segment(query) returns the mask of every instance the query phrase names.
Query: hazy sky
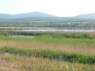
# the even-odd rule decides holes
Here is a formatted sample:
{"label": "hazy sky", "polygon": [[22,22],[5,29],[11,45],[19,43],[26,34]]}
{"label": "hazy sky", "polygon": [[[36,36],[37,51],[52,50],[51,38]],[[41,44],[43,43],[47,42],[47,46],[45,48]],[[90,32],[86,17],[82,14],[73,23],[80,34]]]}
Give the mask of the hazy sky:
{"label": "hazy sky", "polygon": [[95,13],[95,0],[0,0],[0,13],[16,14],[21,13],[25,13],[29,12],[38,11],[47,13],[58,16],[74,16],[79,14],[90,13]]}

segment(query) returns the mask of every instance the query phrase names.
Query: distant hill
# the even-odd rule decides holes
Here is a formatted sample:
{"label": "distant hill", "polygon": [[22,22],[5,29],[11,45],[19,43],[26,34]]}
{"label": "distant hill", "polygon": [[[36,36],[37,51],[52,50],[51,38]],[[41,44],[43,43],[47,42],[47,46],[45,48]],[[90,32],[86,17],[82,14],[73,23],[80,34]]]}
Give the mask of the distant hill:
{"label": "distant hill", "polygon": [[71,29],[90,29],[94,28],[95,30],[95,14],[86,14],[80,15],[73,17],[59,17],[55,16],[40,12],[29,12],[31,13],[26,13],[14,15],[4,14],[0,14],[0,27],[53,27],[60,28],[64,28],[68,29],[66,28]]}
{"label": "distant hill", "polygon": [[0,14],[0,19],[3,19],[13,17],[11,15],[5,14]]}
{"label": "distant hill", "polygon": [[46,19],[52,19],[50,18],[55,19],[69,19],[67,18],[72,19],[80,19],[78,18],[82,19],[80,18],[85,19],[95,19],[95,13],[87,14],[81,14],[77,16],[73,17],[59,17],[47,14],[48,13],[38,12],[32,12],[28,13],[25,13],[13,15],[7,14],[0,14],[0,19],[30,19],[28,18],[32,19],[30,18],[34,19],[33,18],[41,19],[45,18]]}
{"label": "distant hill", "polygon": [[88,14],[82,14],[75,17],[81,18],[88,19],[95,19],[95,13],[92,13]]}
{"label": "distant hill", "polygon": [[39,12],[30,12],[32,13],[27,13],[15,15],[14,17],[18,18],[22,18],[29,17],[27,18],[32,17],[32,18],[35,17],[33,18],[38,17],[53,17],[53,16],[45,13]]}
{"label": "distant hill", "polygon": [[19,18],[17,19],[22,18],[38,18],[43,17],[47,18],[52,17],[56,17],[45,13],[39,12],[32,12],[30,13],[26,13],[14,15],[2,14],[0,14],[0,19],[4,18],[3,19],[5,18],[6,20],[7,18],[10,19],[15,19]]}

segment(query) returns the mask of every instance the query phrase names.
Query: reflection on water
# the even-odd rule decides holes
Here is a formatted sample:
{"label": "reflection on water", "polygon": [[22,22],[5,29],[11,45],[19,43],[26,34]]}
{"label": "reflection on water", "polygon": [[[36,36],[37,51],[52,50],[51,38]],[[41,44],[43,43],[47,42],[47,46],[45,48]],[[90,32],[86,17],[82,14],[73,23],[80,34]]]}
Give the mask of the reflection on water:
{"label": "reflection on water", "polygon": [[91,28],[93,29],[81,29],[75,28],[77,29],[71,28],[73,29],[68,28],[70,29],[64,28],[62,28],[58,27],[60,28],[52,27],[0,27],[0,31],[3,30],[1,31],[7,30],[5,31],[18,32],[28,32],[29,33],[34,32],[38,33],[43,32],[95,32],[95,29]]}
{"label": "reflection on water", "polygon": [[14,30],[17,32],[95,32],[95,30],[85,30],[81,29],[83,30],[79,29],[38,29],[40,30],[36,29],[31,30],[33,29],[29,30]]}

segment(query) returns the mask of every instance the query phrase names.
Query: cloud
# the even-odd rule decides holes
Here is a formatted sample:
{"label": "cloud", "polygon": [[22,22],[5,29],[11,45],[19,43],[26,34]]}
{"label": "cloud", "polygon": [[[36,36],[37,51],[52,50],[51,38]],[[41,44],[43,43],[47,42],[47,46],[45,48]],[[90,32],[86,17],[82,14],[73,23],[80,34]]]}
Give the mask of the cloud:
{"label": "cloud", "polygon": [[9,14],[23,13],[35,11],[45,12],[51,14],[59,16],[73,16],[78,14],[85,13],[95,12],[95,0],[0,0],[0,12],[3,13],[11,13]]}

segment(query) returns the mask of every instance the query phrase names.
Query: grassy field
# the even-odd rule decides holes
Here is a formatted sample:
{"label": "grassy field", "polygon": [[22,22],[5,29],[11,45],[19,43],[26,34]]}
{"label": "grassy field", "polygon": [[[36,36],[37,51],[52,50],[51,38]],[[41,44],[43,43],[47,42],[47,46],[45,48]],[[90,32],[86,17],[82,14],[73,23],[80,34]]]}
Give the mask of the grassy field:
{"label": "grassy field", "polygon": [[60,50],[65,52],[69,52],[73,53],[71,52],[80,53],[81,51],[81,54],[91,55],[95,55],[95,38],[93,37],[94,38],[82,37],[77,37],[71,38],[73,37],[65,37],[61,35],[55,35],[57,36],[53,35],[46,35],[32,36],[26,36],[28,37],[24,36],[23,37],[19,36],[6,36],[2,35],[1,37],[0,35],[0,47],[10,47],[25,48],[34,48],[49,49],[55,49]]}
{"label": "grassy field", "polygon": [[91,35],[85,34],[63,34],[59,35],[47,34],[45,35],[41,34],[43,35],[30,36],[26,36],[8,35],[0,35],[0,71],[95,71],[95,39],[94,35],[90,34]]}
{"label": "grassy field", "polygon": [[28,58],[21,56],[15,56],[11,54],[5,54],[1,55],[0,53],[0,71],[95,71],[95,65],[93,64],[89,65],[91,64],[85,64],[75,63],[71,63],[63,61],[57,61],[51,60],[44,58],[30,57],[26,57]]}

